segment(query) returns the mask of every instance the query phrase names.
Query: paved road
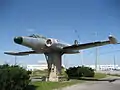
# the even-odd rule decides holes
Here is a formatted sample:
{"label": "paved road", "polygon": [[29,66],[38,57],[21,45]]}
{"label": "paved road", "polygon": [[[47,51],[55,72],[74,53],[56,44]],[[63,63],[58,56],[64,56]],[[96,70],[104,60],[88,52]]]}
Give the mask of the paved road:
{"label": "paved road", "polygon": [[[106,79],[105,80],[105,81],[87,81],[87,83],[84,83],[75,85],[61,89],[62,90],[120,90],[120,78],[116,77],[110,77]],[[107,80],[111,79],[109,80],[116,80],[113,82],[106,81]]]}

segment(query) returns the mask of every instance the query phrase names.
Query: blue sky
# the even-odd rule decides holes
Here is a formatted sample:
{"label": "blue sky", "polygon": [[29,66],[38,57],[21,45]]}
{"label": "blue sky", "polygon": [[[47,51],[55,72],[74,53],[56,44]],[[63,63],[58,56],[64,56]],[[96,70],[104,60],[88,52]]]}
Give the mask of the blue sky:
{"label": "blue sky", "polygon": [[[14,57],[12,56],[4,55],[3,52],[12,50],[13,51],[21,51],[28,50],[30,49],[16,44],[12,41],[15,36],[19,36],[23,35],[24,36],[29,35],[35,33],[44,35],[44,36],[56,38],[69,43],[72,44],[75,39],[78,39],[76,34],[73,30],[77,30],[78,34],[80,37],[80,42],[83,43],[100,40],[104,40],[107,39],[108,35],[111,34],[115,36],[119,41],[120,39],[120,1],[118,0],[0,0],[0,26],[1,34],[0,32],[1,39],[0,48],[0,63],[2,64],[6,62],[13,64],[14,62]],[[119,51],[120,45],[108,45],[99,48],[99,63],[102,64],[113,64],[113,58],[115,54],[116,59],[116,63],[120,65],[120,53]],[[45,61],[44,55],[29,55],[31,56],[19,57],[17,58],[17,62],[20,64],[36,64],[38,60],[41,61]],[[78,55],[67,55],[63,56],[63,64],[67,65],[68,66],[76,66],[81,65],[81,58],[80,54],[76,54]],[[95,48],[91,48],[83,51],[83,63],[86,64],[94,64],[95,58]]]}

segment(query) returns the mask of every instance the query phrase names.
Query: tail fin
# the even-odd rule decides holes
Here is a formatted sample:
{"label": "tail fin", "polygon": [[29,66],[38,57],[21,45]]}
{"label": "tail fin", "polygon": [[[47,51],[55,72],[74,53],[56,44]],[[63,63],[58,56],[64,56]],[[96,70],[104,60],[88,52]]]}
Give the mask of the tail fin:
{"label": "tail fin", "polygon": [[110,43],[111,44],[117,44],[118,43],[116,38],[114,36],[110,35],[109,34],[109,38],[108,36]]}

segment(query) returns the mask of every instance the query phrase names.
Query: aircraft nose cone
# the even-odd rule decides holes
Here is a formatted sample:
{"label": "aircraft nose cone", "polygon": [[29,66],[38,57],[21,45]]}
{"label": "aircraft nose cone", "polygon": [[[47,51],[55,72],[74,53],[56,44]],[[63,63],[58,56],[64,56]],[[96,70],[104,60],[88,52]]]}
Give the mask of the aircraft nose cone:
{"label": "aircraft nose cone", "polygon": [[21,37],[15,37],[14,40],[14,42],[18,44],[22,44],[23,40],[23,38]]}

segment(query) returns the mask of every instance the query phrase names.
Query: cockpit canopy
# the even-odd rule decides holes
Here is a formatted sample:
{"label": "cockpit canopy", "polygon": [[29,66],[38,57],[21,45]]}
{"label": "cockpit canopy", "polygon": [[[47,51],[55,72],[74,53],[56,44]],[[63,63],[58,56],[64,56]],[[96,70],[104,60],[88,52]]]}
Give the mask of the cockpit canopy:
{"label": "cockpit canopy", "polygon": [[47,39],[47,38],[41,35],[33,34],[27,37],[39,38]]}

